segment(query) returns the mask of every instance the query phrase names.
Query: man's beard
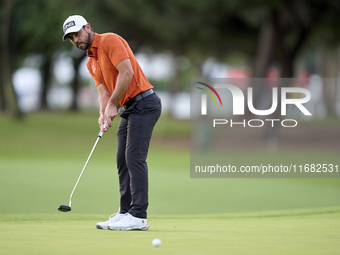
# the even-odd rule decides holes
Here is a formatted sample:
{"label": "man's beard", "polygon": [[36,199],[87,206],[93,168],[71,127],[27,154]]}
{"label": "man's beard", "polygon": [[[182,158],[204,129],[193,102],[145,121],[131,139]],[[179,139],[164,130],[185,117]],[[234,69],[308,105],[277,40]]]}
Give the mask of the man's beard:
{"label": "man's beard", "polygon": [[[91,37],[90,33],[86,31],[88,35],[87,40],[83,42],[77,42],[77,46],[79,49],[86,50],[88,49],[90,45],[90,41]],[[83,48],[80,48],[79,44],[80,46],[80,44],[84,44],[81,46]]]}

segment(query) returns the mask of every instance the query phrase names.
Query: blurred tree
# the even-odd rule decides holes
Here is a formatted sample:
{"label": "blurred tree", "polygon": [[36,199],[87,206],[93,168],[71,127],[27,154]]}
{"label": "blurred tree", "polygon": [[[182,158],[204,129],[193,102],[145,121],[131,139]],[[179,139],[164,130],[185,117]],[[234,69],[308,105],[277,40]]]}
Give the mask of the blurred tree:
{"label": "blurred tree", "polygon": [[[214,57],[223,61],[237,52],[245,56],[253,68],[253,77],[265,77],[268,69],[273,63],[277,63],[280,69],[282,77],[294,77],[294,67],[297,57],[310,38],[317,42],[325,39],[315,31],[326,31],[331,35],[337,34],[339,20],[338,16],[339,4],[334,0],[305,0],[297,1],[289,0],[285,1],[279,0],[174,0],[170,1],[148,0],[83,1],[79,0],[18,0],[14,1],[2,1],[1,19],[5,21],[9,17],[3,6],[9,2],[13,5],[11,29],[8,44],[12,71],[20,65],[20,61],[28,54],[37,54],[44,57],[40,67],[42,78],[41,109],[48,109],[47,92],[53,81],[53,74],[52,70],[56,52],[69,51],[72,45],[61,41],[62,31],[62,24],[69,15],[78,14],[83,15],[97,33],[114,32],[126,39],[135,53],[142,48],[148,48],[155,52],[170,50],[175,57],[185,56],[189,58],[196,77],[200,76],[203,62],[209,57]],[[73,55],[70,51],[75,71],[75,75],[71,84],[74,94],[73,98],[72,109],[78,109],[77,96],[80,87],[79,70],[79,65],[85,56],[85,52]],[[175,92],[182,86],[178,80],[181,75],[180,67],[175,78],[167,88]],[[254,90],[255,98],[260,95],[263,88],[259,86]],[[6,29],[1,28],[1,38],[5,38]],[[333,36],[333,43],[340,41],[339,36]],[[1,75],[5,80],[5,69],[1,69]],[[1,26],[5,28],[7,23],[3,21]],[[6,62],[1,54],[1,63]],[[1,40],[4,47],[6,40]]]}
{"label": "blurred tree", "polygon": [[323,78],[324,76],[323,83],[323,100],[327,111],[327,115],[332,116],[336,116],[336,111],[338,92],[338,79],[334,78],[339,76],[340,65],[340,61],[339,50],[329,49],[321,49],[321,57],[320,62],[322,63],[320,73]]}
{"label": "blurred tree", "polygon": [[339,11],[340,11],[340,1],[330,1],[330,7],[322,20],[318,25],[311,42],[313,49],[319,52],[319,56],[315,71],[322,77],[324,78],[323,91],[323,99],[328,115],[333,116],[336,114],[337,97],[339,88],[337,80],[333,78],[339,78],[340,64],[339,46],[340,38],[340,33],[338,32],[340,25]]}
{"label": "blurred tree", "polygon": [[1,49],[0,53],[1,57],[0,59],[1,65],[1,86],[4,97],[2,97],[2,106],[9,110],[11,114],[14,118],[19,119],[22,117],[22,113],[19,107],[17,98],[14,87],[12,81],[12,62],[10,45],[11,33],[12,26],[11,25],[12,17],[14,10],[14,0],[3,0],[1,7],[1,24],[0,45]]}
{"label": "blurred tree", "polygon": [[14,55],[16,59],[20,60],[27,54],[37,54],[42,56],[42,62],[40,68],[42,79],[42,86],[40,100],[40,109],[44,110],[48,109],[47,97],[48,91],[52,83],[52,73],[55,54],[57,50],[66,46],[62,44],[60,31],[62,26],[62,7],[65,1],[43,0],[35,0],[29,1],[21,0],[17,0],[15,8],[15,20],[14,24],[16,33],[14,46],[16,50]]}

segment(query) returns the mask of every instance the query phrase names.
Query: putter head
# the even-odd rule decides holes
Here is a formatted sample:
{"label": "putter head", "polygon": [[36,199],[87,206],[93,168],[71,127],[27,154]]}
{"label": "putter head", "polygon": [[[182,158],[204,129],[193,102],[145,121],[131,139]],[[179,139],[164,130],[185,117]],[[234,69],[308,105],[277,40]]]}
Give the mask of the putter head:
{"label": "putter head", "polygon": [[63,212],[67,212],[71,211],[71,207],[64,205],[60,205],[58,208],[59,211]]}

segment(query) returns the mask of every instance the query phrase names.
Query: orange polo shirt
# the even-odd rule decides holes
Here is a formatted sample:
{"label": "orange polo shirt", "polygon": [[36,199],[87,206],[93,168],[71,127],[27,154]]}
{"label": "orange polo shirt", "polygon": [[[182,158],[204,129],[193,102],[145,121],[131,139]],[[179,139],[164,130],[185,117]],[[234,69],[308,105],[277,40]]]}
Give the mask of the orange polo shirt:
{"label": "orange polo shirt", "polygon": [[119,106],[121,106],[140,93],[153,88],[145,76],[134,55],[127,42],[123,38],[116,34],[112,33],[99,34],[95,33],[93,42],[90,50],[87,51],[88,60],[87,65],[88,70],[95,82],[95,85],[104,84],[109,92],[112,94],[116,85],[117,77],[119,73],[116,67],[122,60],[129,58],[134,72],[134,75],[127,90],[118,103]]}

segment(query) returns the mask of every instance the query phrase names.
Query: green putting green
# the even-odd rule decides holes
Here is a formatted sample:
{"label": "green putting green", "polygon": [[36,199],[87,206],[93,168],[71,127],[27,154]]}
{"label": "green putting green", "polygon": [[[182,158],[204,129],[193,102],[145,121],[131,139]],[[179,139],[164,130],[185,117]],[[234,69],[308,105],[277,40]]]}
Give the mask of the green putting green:
{"label": "green putting green", "polygon": [[[66,214],[53,216],[39,215],[0,216],[0,240],[1,254],[112,254],[265,254],[337,254],[340,248],[339,238],[340,220],[340,207],[335,208],[319,209],[300,211],[284,211],[272,213],[209,215],[159,216],[150,216],[148,223],[152,227],[147,231],[124,231],[96,230],[95,225],[96,221],[107,216],[99,215],[76,215]],[[160,239],[162,243],[160,247],[152,247],[152,240],[156,238]]]}
{"label": "green putting green", "polygon": [[[190,179],[189,166],[189,148],[165,143],[168,138],[188,137],[188,123],[169,119],[163,120],[156,128],[148,159],[150,183],[149,230],[145,232],[130,232],[97,230],[95,226],[98,221],[103,221],[119,208],[118,182],[115,165],[115,127],[103,135],[73,196],[71,212],[63,213],[56,210],[60,204],[68,204],[69,196],[94,143],[99,130],[96,120],[96,114],[36,114],[29,116],[22,122],[14,122],[0,115],[0,254],[58,254],[62,253],[77,254],[221,254],[337,254],[340,248],[340,179]],[[338,153],[326,151],[282,151],[278,159],[285,159],[299,155],[299,160],[309,162],[311,157],[317,161],[324,160],[338,162]],[[260,160],[258,152],[239,153],[232,150],[228,156],[241,161],[249,157],[253,160]],[[151,241],[158,237],[162,242],[161,247],[153,247]]]}

